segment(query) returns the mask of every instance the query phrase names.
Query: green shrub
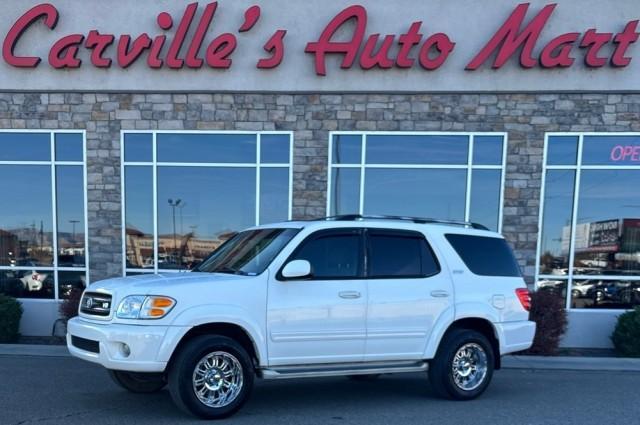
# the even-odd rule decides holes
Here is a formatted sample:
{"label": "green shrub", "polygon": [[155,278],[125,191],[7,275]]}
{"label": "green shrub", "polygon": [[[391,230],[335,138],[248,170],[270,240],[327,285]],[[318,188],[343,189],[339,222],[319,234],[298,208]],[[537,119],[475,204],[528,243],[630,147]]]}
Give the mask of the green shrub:
{"label": "green shrub", "polygon": [[618,320],[611,338],[617,353],[623,356],[630,357],[640,357],[640,307],[636,307],[635,310],[624,313],[618,317]]}
{"label": "green shrub", "polygon": [[23,311],[21,304],[14,298],[0,294],[0,343],[15,342],[19,336],[19,326]]}
{"label": "green shrub", "polygon": [[567,319],[564,298],[560,296],[554,291],[540,290],[531,294],[531,301],[530,320],[536,322],[536,332],[532,347],[528,350],[527,354],[543,355],[548,356],[557,354],[560,340],[566,331],[567,325]]}

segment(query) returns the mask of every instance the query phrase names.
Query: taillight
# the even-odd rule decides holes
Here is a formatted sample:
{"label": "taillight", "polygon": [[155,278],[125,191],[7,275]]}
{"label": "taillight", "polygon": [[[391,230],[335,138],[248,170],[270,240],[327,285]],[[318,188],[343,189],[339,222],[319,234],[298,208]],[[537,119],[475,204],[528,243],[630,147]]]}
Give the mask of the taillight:
{"label": "taillight", "polygon": [[525,288],[519,288],[515,290],[517,296],[521,304],[526,311],[530,311],[531,305],[531,298],[529,290]]}

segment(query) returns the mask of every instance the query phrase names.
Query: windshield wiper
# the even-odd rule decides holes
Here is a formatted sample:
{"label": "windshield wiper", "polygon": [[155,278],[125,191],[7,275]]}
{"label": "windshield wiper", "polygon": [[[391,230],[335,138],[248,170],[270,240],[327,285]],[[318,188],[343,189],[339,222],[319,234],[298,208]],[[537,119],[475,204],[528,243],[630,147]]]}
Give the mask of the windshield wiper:
{"label": "windshield wiper", "polygon": [[225,266],[218,269],[213,270],[214,273],[219,273],[232,274],[245,276],[249,275],[249,273],[226,266]]}

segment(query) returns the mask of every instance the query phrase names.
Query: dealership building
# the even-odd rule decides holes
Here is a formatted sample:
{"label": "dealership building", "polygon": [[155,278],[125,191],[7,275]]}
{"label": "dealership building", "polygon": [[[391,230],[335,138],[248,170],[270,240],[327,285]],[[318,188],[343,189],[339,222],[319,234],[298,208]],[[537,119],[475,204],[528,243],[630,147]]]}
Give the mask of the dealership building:
{"label": "dealership building", "polygon": [[55,332],[59,304],[75,289],[114,276],[189,270],[236,231],[256,224],[346,214],[416,216],[476,222],[503,234],[513,247],[527,282],[534,289],[551,291],[565,301],[570,325],[562,344],[567,347],[607,348],[617,315],[640,304],[640,57],[637,0],[618,0],[613,8],[596,1],[475,1],[363,0],[359,2],[315,0],[125,1],[6,0],[0,20],[3,54],[0,64],[0,222],[0,292],[19,298],[25,308],[20,330],[24,335],[47,336]]}

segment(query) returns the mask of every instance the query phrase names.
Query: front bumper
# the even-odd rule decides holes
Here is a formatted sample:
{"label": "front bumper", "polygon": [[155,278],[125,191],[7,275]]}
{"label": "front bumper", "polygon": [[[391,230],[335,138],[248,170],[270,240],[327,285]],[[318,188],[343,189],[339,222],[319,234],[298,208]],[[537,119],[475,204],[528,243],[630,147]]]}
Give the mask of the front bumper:
{"label": "front bumper", "polygon": [[[167,366],[168,358],[167,351],[171,351],[173,347],[168,346],[167,341],[174,341],[176,334],[185,332],[183,328],[149,325],[132,325],[108,323],[97,323],[77,317],[69,320],[67,327],[67,345],[69,352],[74,356],[92,362],[100,364],[109,369],[137,372],[163,372]],[[97,342],[98,352],[94,352],[75,346],[72,341],[72,337],[77,337]],[[129,354],[125,348],[125,343],[128,348]]]}

